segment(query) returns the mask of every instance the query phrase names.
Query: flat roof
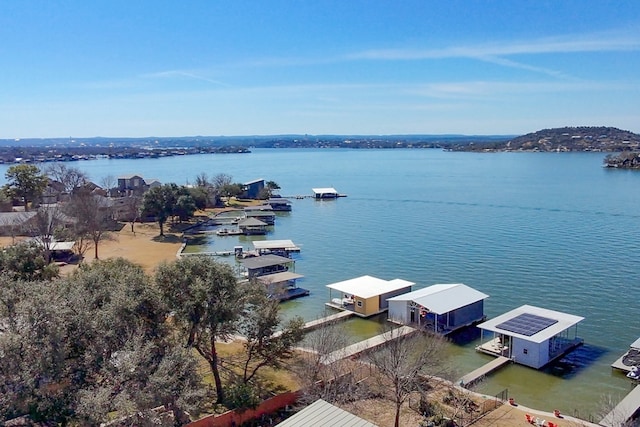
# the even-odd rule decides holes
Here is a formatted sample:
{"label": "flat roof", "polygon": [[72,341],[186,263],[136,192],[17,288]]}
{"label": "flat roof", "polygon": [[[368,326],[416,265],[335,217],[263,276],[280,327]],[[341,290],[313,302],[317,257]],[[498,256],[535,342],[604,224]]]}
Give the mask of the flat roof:
{"label": "flat roof", "polygon": [[294,262],[294,260],[289,258],[271,254],[256,257],[252,257],[244,259],[240,261],[247,269],[253,269],[285,264]]}
{"label": "flat roof", "polygon": [[489,296],[466,285],[460,283],[458,284],[438,284],[404,294],[388,299],[388,301],[412,301],[439,315],[443,314],[479,301],[488,298]]}
{"label": "flat roof", "polygon": [[68,251],[72,250],[76,242],[74,241],[65,241],[63,242],[52,242],[50,245],[49,249],[52,251]]}
{"label": "flat roof", "polygon": [[286,272],[282,272],[266,275],[260,276],[256,278],[260,283],[267,284],[278,283],[296,279],[304,277],[303,275],[287,271]]}
{"label": "flat roof", "polygon": [[264,222],[257,219],[253,217],[249,217],[247,218],[242,220],[238,222],[238,226],[241,227],[262,226],[268,225]]}
{"label": "flat roof", "polygon": [[377,427],[377,426],[321,399],[319,399],[289,418],[278,424],[277,427]]}
{"label": "flat roof", "polygon": [[[545,341],[584,320],[584,317],[569,314],[561,312],[528,305],[524,305],[520,307],[489,320],[478,325],[478,328],[509,336],[517,337],[530,342],[541,343]],[[523,314],[528,314],[558,321],[549,326],[530,336],[509,331],[498,327],[498,326]]]}
{"label": "flat roof", "polygon": [[312,188],[312,191],[317,194],[319,193],[322,194],[329,193],[333,193],[337,194],[337,190],[335,188],[327,187],[325,188]]}
{"label": "flat roof", "polygon": [[253,241],[254,248],[259,250],[268,249],[298,249],[298,247],[294,244],[292,240],[264,240],[262,241]]}
{"label": "flat roof", "polygon": [[415,283],[400,279],[394,279],[389,281],[366,275],[359,277],[327,285],[327,287],[341,292],[347,294],[354,295],[363,298],[369,298],[401,289],[414,285]]}
{"label": "flat roof", "polygon": [[283,203],[287,204],[291,203],[290,200],[283,198],[271,198],[267,200],[267,203],[283,204]]}
{"label": "flat roof", "polygon": [[640,338],[639,338],[631,344],[630,347],[636,348],[640,348]]}

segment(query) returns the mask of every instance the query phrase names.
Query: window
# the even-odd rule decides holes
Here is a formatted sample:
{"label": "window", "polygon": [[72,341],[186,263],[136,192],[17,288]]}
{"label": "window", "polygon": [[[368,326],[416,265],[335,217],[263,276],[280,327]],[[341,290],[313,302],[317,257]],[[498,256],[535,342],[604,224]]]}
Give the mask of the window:
{"label": "window", "polygon": [[528,349],[524,348],[526,349],[523,349],[523,354],[528,354]]}
{"label": "window", "polygon": [[357,305],[358,307],[362,307],[362,301],[357,301]]}

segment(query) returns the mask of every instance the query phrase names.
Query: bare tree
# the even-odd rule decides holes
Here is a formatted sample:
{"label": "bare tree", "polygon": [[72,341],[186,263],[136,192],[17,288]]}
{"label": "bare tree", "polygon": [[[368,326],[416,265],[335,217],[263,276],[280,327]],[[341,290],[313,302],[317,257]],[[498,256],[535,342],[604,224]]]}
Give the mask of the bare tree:
{"label": "bare tree", "polygon": [[98,259],[98,250],[100,242],[111,237],[109,232],[112,221],[111,214],[112,210],[108,200],[101,196],[93,194],[85,189],[76,191],[67,207],[67,212],[76,218],[75,229],[75,234],[77,238],[89,238],[94,248],[94,258]]}
{"label": "bare tree", "polygon": [[426,376],[440,374],[444,365],[443,360],[445,341],[440,335],[417,331],[406,335],[402,334],[403,328],[385,330],[385,342],[382,347],[370,353],[368,359],[378,372],[377,378],[382,390],[388,390],[390,400],[394,402],[396,411],[394,426],[399,427],[400,409],[410,394],[421,389],[425,383]]}
{"label": "bare tree", "polygon": [[66,193],[71,194],[75,189],[85,185],[88,180],[87,174],[79,169],[74,167],[69,167],[63,163],[53,163],[48,165],[44,171],[49,178],[62,184]]}
{"label": "bare tree", "polygon": [[106,190],[109,197],[111,196],[111,190],[116,187],[117,183],[117,179],[112,175],[111,176],[110,174],[105,176],[101,179],[100,184],[104,190]]}
{"label": "bare tree", "polygon": [[140,217],[140,211],[142,204],[142,197],[133,195],[124,198],[126,215],[127,219],[130,224],[131,228],[131,232],[135,235],[134,227],[135,223]]}
{"label": "bare tree", "polygon": [[58,204],[50,204],[46,205],[41,205],[33,218],[25,226],[28,233],[34,235],[36,240],[44,249],[47,263],[51,261],[51,249],[54,242],[55,242],[54,235],[58,228],[71,221],[61,210]]}
{"label": "bare tree", "polygon": [[220,173],[213,177],[211,184],[219,191],[224,187],[230,185],[232,182],[232,176],[228,174]]}

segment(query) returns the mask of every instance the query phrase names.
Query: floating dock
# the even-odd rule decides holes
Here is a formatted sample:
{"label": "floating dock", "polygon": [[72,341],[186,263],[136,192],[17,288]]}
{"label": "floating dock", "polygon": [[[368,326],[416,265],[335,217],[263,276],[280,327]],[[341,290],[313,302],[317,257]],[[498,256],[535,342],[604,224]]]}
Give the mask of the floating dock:
{"label": "floating dock", "polygon": [[633,418],[640,408],[640,386],[635,386],[633,390],[610,412],[600,421],[600,425],[608,427],[617,427],[622,425],[626,425],[626,422]]}
{"label": "floating dock", "polygon": [[499,369],[505,365],[511,362],[511,359],[503,356],[500,356],[495,359],[466,375],[462,377],[459,381],[460,385],[467,387],[471,385],[490,373],[495,371]]}
{"label": "floating dock", "polygon": [[329,365],[343,359],[351,357],[381,345],[387,342],[391,339],[397,339],[406,335],[416,332],[416,329],[408,326],[403,326],[393,331],[393,333],[387,332],[335,351],[327,355],[321,362],[325,365]]}

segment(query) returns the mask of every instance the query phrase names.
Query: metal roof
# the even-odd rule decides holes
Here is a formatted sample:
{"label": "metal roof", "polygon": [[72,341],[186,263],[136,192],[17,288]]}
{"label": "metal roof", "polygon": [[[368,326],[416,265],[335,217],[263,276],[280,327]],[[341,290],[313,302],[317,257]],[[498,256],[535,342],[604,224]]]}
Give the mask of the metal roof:
{"label": "metal roof", "polygon": [[265,267],[290,263],[295,262],[292,259],[285,257],[269,254],[270,255],[265,255],[243,259],[241,262],[247,269],[253,269]]}
{"label": "metal roof", "polygon": [[290,249],[294,250],[299,249],[293,242],[292,240],[266,240],[262,241],[253,241],[254,248],[259,250],[268,249]]}
{"label": "metal roof", "polygon": [[366,275],[360,277],[327,285],[327,287],[344,293],[357,296],[363,298],[369,298],[387,293],[404,288],[410,287],[415,284],[401,279],[395,279],[389,281]]}
{"label": "metal roof", "polygon": [[312,191],[317,194],[329,194],[327,193],[337,194],[337,190],[334,188],[328,187],[326,188],[312,188]]}
{"label": "metal roof", "polygon": [[[530,342],[541,343],[564,331],[575,325],[585,319],[582,317],[547,309],[526,305],[517,308],[478,325],[478,328],[509,336],[517,337]],[[499,325],[517,317],[525,313],[550,319],[557,320],[556,323],[530,336],[508,331],[497,327]]]}
{"label": "metal roof", "polygon": [[267,200],[267,203],[272,204],[290,204],[291,202],[290,200],[283,198],[271,198]]}
{"label": "metal roof", "polygon": [[279,424],[276,425],[279,427],[377,427],[377,426],[321,399],[320,399]]}
{"label": "metal roof", "polygon": [[265,284],[279,283],[304,277],[303,275],[287,271],[286,272],[282,272],[266,275],[260,276],[256,278],[260,283]]}
{"label": "metal roof", "polygon": [[489,296],[466,285],[462,284],[437,284],[428,287],[404,294],[391,298],[387,301],[412,301],[426,308],[430,311],[440,315],[471,304],[489,297]]}
{"label": "metal roof", "polygon": [[266,223],[257,219],[253,217],[249,217],[238,222],[238,226],[241,227],[266,226],[267,225]]}
{"label": "metal roof", "polygon": [[639,338],[631,344],[630,347],[636,348],[640,348],[640,338]]}

